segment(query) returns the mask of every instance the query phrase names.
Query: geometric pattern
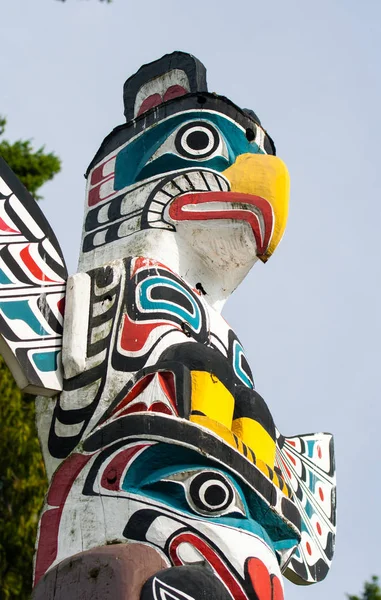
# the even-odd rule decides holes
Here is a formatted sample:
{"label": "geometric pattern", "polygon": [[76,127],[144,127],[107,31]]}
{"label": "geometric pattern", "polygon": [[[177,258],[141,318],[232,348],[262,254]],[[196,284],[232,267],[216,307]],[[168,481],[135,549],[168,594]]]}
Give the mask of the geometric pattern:
{"label": "geometric pattern", "polygon": [[36,394],[51,396],[62,389],[62,378],[61,355],[64,302],[67,272],[60,248],[55,236],[33,197],[27,191],[7,165],[0,157],[0,349],[19,386],[26,391]]}
{"label": "geometric pattern", "polygon": [[298,584],[314,583],[323,580],[330,567],[334,549],[336,525],[336,484],[334,458],[333,441],[332,435],[325,433],[310,434],[286,438],[277,432],[277,441],[276,464],[281,470],[284,478],[294,492],[293,500],[301,516],[301,541],[284,574],[288,579]]}

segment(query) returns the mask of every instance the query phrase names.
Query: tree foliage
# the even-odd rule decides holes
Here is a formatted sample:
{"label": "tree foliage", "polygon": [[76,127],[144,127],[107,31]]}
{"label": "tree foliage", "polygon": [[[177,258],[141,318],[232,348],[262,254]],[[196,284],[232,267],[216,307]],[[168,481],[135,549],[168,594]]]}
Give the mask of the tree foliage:
{"label": "tree foliage", "polygon": [[[37,190],[47,181],[51,179],[60,171],[61,163],[58,157],[52,153],[45,153],[44,147],[34,151],[30,140],[21,140],[11,143],[6,140],[0,140],[0,154],[9,165],[25,186],[36,199],[40,199],[37,195]],[[6,122],[5,118],[0,118],[0,136],[4,133]]]}
{"label": "tree foliage", "polygon": [[373,576],[370,582],[365,582],[363,590],[360,596],[350,595],[347,596],[348,600],[381,600],[381,589],[379,585],[379,579],[377,576]]}
{"label": "tree foliage", "polygon": [[[34,397],[20,392],[0,355],[0,597],[4,600],[26,600],[30,598],[32,582],[32,565],[39,513],[41,509],[44,495],[47,488],[47,482],[35,425]],[[35,195],[42,184],[51,179],[60,169],[60,161],[53,153],[44,153],[44,148],[34,151],[30,141],[18,141],[11,143],[5,140],[0,140],[0,153],[28,189]],[[6,120],[0,117],[0,137],[4,132]]]}

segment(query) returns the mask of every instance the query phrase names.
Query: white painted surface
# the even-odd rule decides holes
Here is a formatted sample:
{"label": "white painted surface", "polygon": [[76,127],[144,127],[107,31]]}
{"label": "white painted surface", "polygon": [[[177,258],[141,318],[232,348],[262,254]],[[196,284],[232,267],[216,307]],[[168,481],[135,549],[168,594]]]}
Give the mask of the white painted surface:
{"label": "white painted surface", "polygon": [[86,362],[87,335],[88,327],[88,320],[90,300],[90,277],[85,273],[78,273],[68,278],[67,284],[63,341],[63,357],[62,359],[65,377],[68,379],[84,371]]}

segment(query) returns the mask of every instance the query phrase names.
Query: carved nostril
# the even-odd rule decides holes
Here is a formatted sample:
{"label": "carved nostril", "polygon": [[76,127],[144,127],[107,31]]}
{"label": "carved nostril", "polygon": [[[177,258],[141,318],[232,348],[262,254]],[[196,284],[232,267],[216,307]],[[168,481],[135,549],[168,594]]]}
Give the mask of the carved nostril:
{"label": "carved nostril", "polygon": [[108,483],[111,484],[115,483],[117,479],[117,473],[115,469],[112,469],[107,473],[106,478]]}
{"label": "carved nostril", "polygon": [[197,284],[196,282],[195,288],[204,295],[207,295],[207,293],[200,282],[198,282]]}
{"label": "carved nostril", "polygon": [[246,136],[247,140],[251,142],[252,141],[255,139],[255,131],[251,128],[247,128],[246,131]]}

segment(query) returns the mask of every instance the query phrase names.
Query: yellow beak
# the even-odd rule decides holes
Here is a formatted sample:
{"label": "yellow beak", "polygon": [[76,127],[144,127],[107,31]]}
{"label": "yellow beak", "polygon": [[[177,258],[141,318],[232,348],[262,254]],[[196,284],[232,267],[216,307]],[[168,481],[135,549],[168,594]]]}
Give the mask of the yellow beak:
{"label": "yellow beak", "polygon": [[287,221],[288,213],[290,182],[288,170],[283,161],[277,157],[271,155],[257,154],[243,154],[238,157],[233,165],[222,173],[230,182],[232,192],[237,192],[260,197],[267,201],[271,206],[273,214],[273,223],[272,230],[268,245],[263,254],[257,256],[265,263],[275,250],[283,236]]}

